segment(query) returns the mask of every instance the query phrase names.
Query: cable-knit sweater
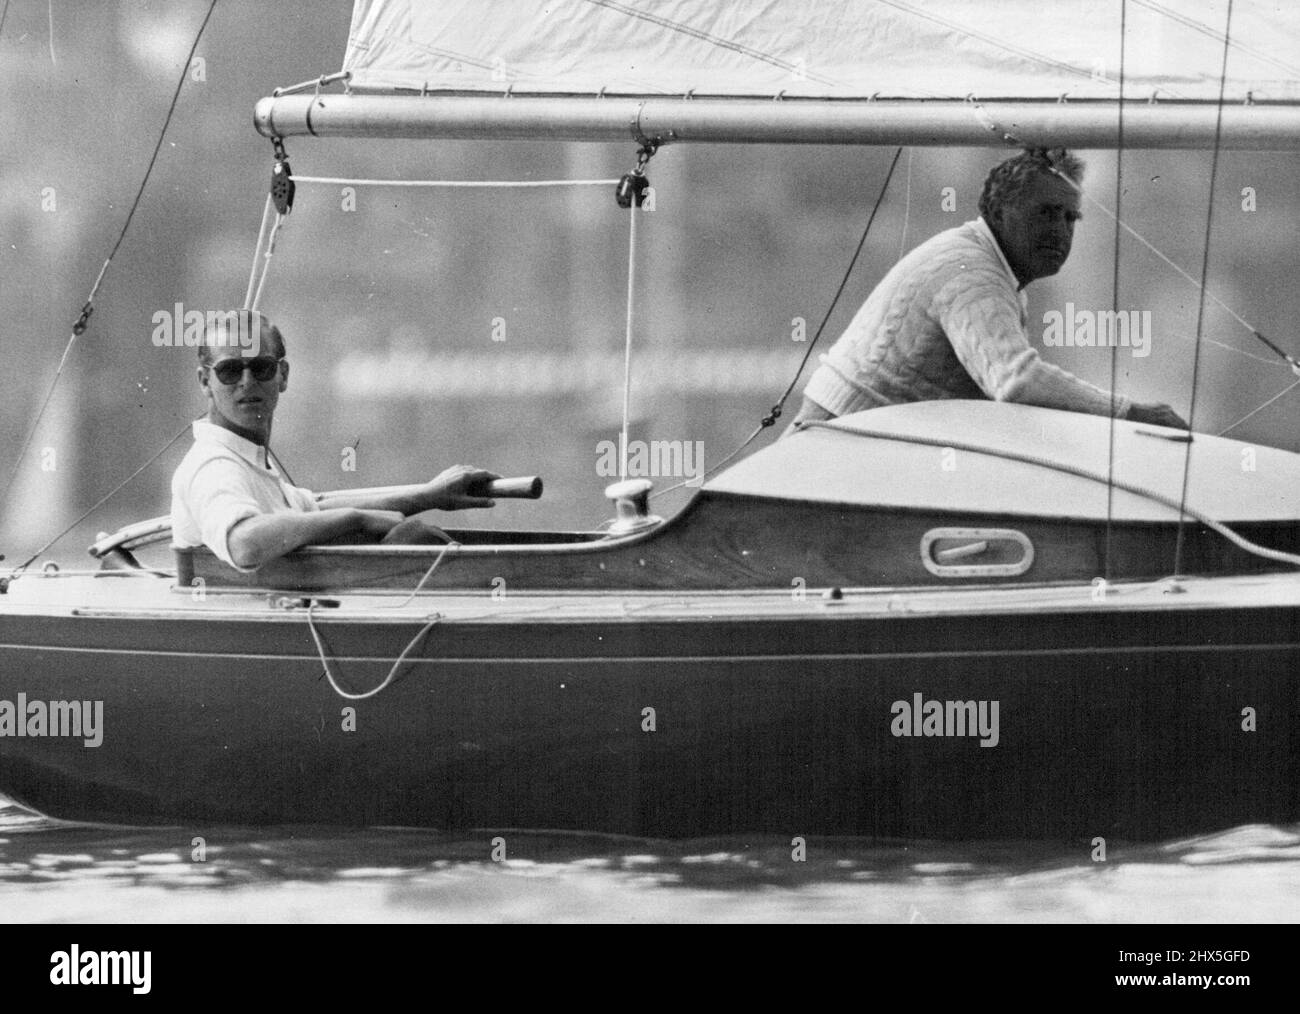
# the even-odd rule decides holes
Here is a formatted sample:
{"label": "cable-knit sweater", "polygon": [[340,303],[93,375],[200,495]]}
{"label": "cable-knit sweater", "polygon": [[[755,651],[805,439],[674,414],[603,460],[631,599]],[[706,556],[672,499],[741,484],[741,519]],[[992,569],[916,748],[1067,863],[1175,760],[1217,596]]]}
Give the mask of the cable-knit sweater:
{"label": "cable-knit sweater", "polygon": [[[1027,301],[989,226],[982,217],[936,235],[903,257],[879,283],[811,377],[804,395],[836,415],[903,402],[951,398],[1009,401],[1104,415],[1111,413],[1111,394],[1041,359],[1026,337]],[[1126,416],[1130,401],[1116,396],[1115,409],[1120,419]]]}

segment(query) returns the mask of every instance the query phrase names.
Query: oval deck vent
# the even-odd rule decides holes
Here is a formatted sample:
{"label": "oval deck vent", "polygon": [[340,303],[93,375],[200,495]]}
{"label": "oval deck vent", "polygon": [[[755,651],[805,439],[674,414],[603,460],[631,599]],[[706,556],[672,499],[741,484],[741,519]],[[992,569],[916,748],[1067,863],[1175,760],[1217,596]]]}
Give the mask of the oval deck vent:
{"label": "oval deck vent", "polygon": [[1015,576],[1025,573],[1032,565],[1034,558],[1033,545],[1026,535],[1016,530],[980,528],[936,528],[926,532],[921,541],[920,549],[923,563],[928,571],[940,577],[958,578]]}

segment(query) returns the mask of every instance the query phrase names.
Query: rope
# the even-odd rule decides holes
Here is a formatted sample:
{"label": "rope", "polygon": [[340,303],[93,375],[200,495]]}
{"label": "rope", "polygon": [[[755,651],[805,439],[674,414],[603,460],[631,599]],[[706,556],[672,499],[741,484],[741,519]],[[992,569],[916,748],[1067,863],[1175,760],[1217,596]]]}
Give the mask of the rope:
{"label": "rope", "polygon": [[[1203,248],[1196,334],[1191,383],[1191,394],[1188,417],[1189,429],[1194,423],[1201,354],[1201,339],[1205,309],[1205,285],[1208,275],[1213,215],[1214,195],[1220,151],[1221,124],[1226,82],[1233,0],[1228,0],[1225,24],[1219,99],[1216,111],[1216,124],[1208,189],[1205,234]],[[1179,575],[1184,538],[1184,520],[1180,512],[1175,550],[1174,575]],[[1189,441],[1184,453],[1184,467],[1182,485],[1182,501],[1186,500],[1190,469],[1191,445]]]}
{"label": "rope", "polygon": [[[896,150],[870,215],[846,270],[825,314],[816,330],[796,372],[781,397],[753,431],[731,452],[700,476],[700,482],[716,472],[740,454],[766,428],[772,426],[781,415],[783,407],[796,385],[844,290],[861,253],[888,188],[903,148],[899,146]],[[685,486],[692,478],[651,493],[648,499],[653,499]]]}
{"label": "rope", "polygon": [[[1246,320],[1199,281],[1113,212],[1087,193],[1069,177],[1052,169],[1058,178],[1070,185],[1084,200],[1101,211],[1117,225],[1179,275],[1195,287],[1200,295],[1216,304],[1286,364],[1294,374],[1300,377],[1300,360],[1287,353]],[[1240,356],[1272,366],[1277,364],[1273,359],[1262,357],[1201,334],[1201,317],[1198,312],[1198,325],[1197,342],[1211,344]],[[1219,433],[1223,435],[1300,385],[1296,383],[1289,386]],[[1114,391],[1114,378],[1112,378],[1112,394]],[[1118,262],[1118,246],[1115,258]]]}
{"label": "rope", "polygon": [[452,541],[443,545],[432,563],[410,594],[401,602],[393,605],[385,606],[378,608],[402,608],[409,604],[422,589],[441,563],[446,554],[451,548],[460,546],[458,542]]}
{"label": "rope", "polygon": [[[706,478],[714,474],[741,453],[765,428],[761,423],[741,444],[711,468],[705,471],[701,476],[699,481],[701,485]],[[650,493],[649,499],[653,499],[661,495],[666,494],[687,485],[696,480],[692,478],[683,480],[662,490]],[[608,523],[614,523],[612,518]]]}
{"label": "rope", "polygon": [[[295,183],[310,183],[332,185],[455,188],[526,188],[580,186],[608,186],[617,184],[619,180],[474,181],[397,180],[367,179],[290,175],[289,179]],[[277,213],[268,238],[266,230],[272,204],[268,194],[255,250],[244,305],[253,311],[259,308],[278,232],[286,216]],[[258,263],[259,255],[262,259],[260,273]],[[263,254],[264,236],[266,248]]]}
{"label": "rope", "polygon": [[1217,435],[1222,436],[1276,401],[1297,387],[1300,387],[1300,380],[1297,380],[1246,415],[1219,432]]}
{"label": "rope", "polygon": [[273,205],[272,199],[268,193],[264,206],[264,209],[251,266],[248,286],[242,306],[251,309],[257,280],[259,258],[261,254]]}
{"label": "rope", "polygon": [[[327,678],[331,686],[341,697],[351,700],[363,700],[376,695],[388,686],[395,677],[400,667],[414,648],[443,617],[435,612],[430,616],[427,624],[419,631],[394,663],[387,676],[379,686],[363,694],[351,694],[341,688],[330,669],[323,642],[315,627],[312,613],[315,606],[314,602],[308,606],[307,619],[323,668],[322,675]],[[432,563],[410,594],[402,602],[377,608],[390,609],[403,608],[412,601],[439,566],[449,550],[460,545],[454,541],[443,545]]]}
{"label": "rope", "polygon": [[1246,539],[1214,519],[1186,505],[1185,498],[1181,501],[1149,489],[1117,480],[1083,467],[1010,450],[948,439],[903,434],[845,426],[834,421],[813,421],[801,424],[801,429],[824,428],[852,435],[963,450],[1047,468],[1115,487],[1135,495],[1146,498],[1179,512],[1181,525],[1184,514],[1219,534],[1242,550],[1255,556],[1300,567],[1300,555],[1261,546]]}
{"label": "rope", "polygon": [[912,180],[912,173],[914,148],[908,147],[908,159],[905,182],[905,196],[903,221],[900,238],[899,259],[901,260],[907,250],[907,237],[910,215],[910,211]]}
{"label": "rope", "polygon": [[100,507],[160,457],[190,429],[191,423],[187,422],[169,441],[145,462],[55,536],[41,547],[11,573],[10,578],[18,578],[32,562]]}
{"label": "rope", "polygon": [[[1109,209],[1088,194],[1065,174],[1057,173],[1058,177],[1074,188],[1084,200],[1099,210],[1180,276],[1197,288],[1201,294],[1219,306],[1232,318],[1280,358],[1284,360],[1293,371],[1300,375],[1300,362],[1277,346],[1215,294],[1209,291],[1195,278]],[[1243,356],[1273,365],[1273,360],[1261,357],[1210,338],[1204,338],[1206,342]]]}
{"label": "rope", "polygon": [[18,473],[18,467],[25,455],[46,411],[72,349],[80,335],[85,331],[94,307],[94,301],[111,263],[123,243],[157,160],[163,141],[172,118],[195,51],[218,1],[212,0],[191,45],[166,114],[162,128],[142,179],[121,229],[95,281],[74,325],[55,374],[35,416],[21,444],[5,486],[0,492],[0,505],[4,504]]}
{"label": "rope", "polygon": [[625,361],[622,410],[622,427],[620,439],[620,480],[626,480],[628,468],[628,445],[630,410],[631,372],[632,346],[634,322],[634,302],[636,235],[637,211],[639,210],[634,199],[630,206],[628,270],[625,343]]}
{"label": "rope", "polygon": [[[1120,49],[1117,112],[1117,139],[1115,193],[1115,222],[1112,267],[1112,311],[1117,314],[1119,310],[1121,235],[1118,225],[1122,208],[1124,135],[1124,93],[1126,62],[1126,33],[1127,1],[1121,0]],[[1112,345],[1110,357],[1110,406],[1108,424],[1108,456],[1107,475],[1113,479],[1114,471],[1118,373],[1118,346]],[[1103,579],[1110,581],[1111,568],[1114,486],[1107,484],[1107,511],[1103,557]],[[1057,172],[1058,179],[1066,174]]]}
{"label": "rope", "polygon": [[[1299,379],[1243,417],[1217,433],[1216,436],[1222,436],[1243,423],[1300,385]],[[705,472],[700,481],[714,474],[741,453],[756,436],[763,431],[760,425],[753,433],[734,450]],[[662,490],[650,493],[650,499],[673,491],[689,484],[692,480],[684,480]],[[1108,467],[1113,474],[1113,463]],[[949,442],[941,446],[952,446]],[[1108,503],[1108,515],[1110,509]],[[612,523],[612,520],[605,523]]]}
{"label": "rope", "polygon": [[845,288],[863,248],[877,214],[885,196],[903,148],[901,146],[896,149],[868,220],[846,271],[833,297],[831,302],[816,331],[792,380],[768,416],[764,418],[761,428],[773,425],[780,416],[782,407],[795,387]]}
{"label": "rope", "polygon": [[277,213],[274,223],[271,228],[267,242],[261,273],[257,285],[256,291],[248,308],[254,311],[258,308],[274,251],[276,239],[280,228],[286,216]]}
{"label": "rope", "polygon": [[619,183],[618,179],[600,180],[572,180],[566,179],[535,181],[452,181],[361,179],[291,175],[289,179],[296,183],[362,186],[430,187],[441,188],[531,188],[577,186],[613,186]]}
{"label": "rope", "polygon": [[307,623],[317,649],[320,660],[324,668],[324,673],[335,692],[341,697],[348,700],[364,700],[375,696],[387,687],[393,680],[408,656],[442,618],[437,613],[419,630],[393,664],[384,680],[376,687],[363,693],[355,694],[344,690],[337,681],[329,665],[324,644],[314,624],[313,611],[315,607],[314,603],[307,609]]}

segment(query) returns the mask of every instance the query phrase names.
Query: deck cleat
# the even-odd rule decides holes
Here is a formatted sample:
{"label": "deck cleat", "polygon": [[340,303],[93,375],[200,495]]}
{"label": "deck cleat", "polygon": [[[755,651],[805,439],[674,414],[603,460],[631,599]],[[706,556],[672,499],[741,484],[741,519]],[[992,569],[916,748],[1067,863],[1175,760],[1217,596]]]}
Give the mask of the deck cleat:
{"label": "deck cleat", "polygon": [[615,503],[616,515],[608,530],[610,536],[625,536],[658,525],[664,519],[648,511],[648,498],[654,483],[647,479],[627,479],[609,485],[605,490],[606,497]]}

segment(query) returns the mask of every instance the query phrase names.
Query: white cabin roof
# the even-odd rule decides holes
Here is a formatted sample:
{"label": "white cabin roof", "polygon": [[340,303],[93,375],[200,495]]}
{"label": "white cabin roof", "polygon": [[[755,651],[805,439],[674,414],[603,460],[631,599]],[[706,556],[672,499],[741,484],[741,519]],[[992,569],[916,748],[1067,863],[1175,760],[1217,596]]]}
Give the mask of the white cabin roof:
{"label": "white cabin roof", "polygon": [[[859,412],[785,437],[729,468],[704,485],[707,491],[744,496],[923,511],[941,511],[1093,521],[1108,517],[1107,484],[1016,458],[1044,459],[1107,476],[1111,421],[1105,417],[992,401],[945,400],[914,403]],[[1224,523],[1300,520],[1300,454],[1195,432],[1190,448],[1187,506]],[[1188,444],[1179,430],[1118,420],[1114,422],[1114,478],[1180,501]],[[1176,521],[1177,511],[1151,499],[1114,489],[1111,517],[1117,521]]]}

